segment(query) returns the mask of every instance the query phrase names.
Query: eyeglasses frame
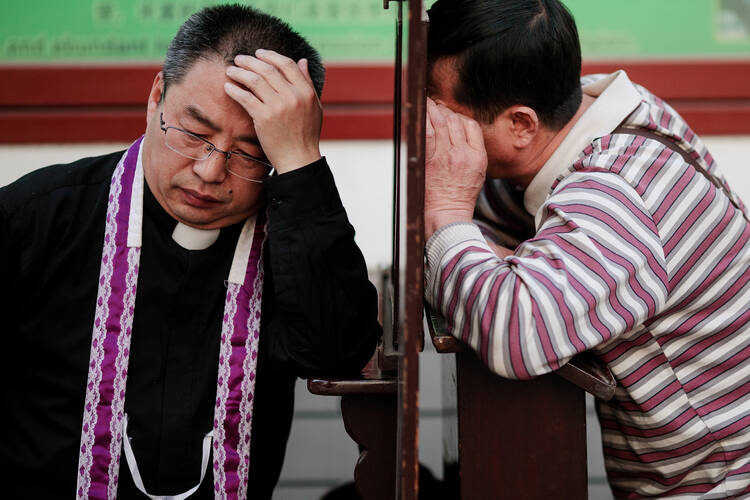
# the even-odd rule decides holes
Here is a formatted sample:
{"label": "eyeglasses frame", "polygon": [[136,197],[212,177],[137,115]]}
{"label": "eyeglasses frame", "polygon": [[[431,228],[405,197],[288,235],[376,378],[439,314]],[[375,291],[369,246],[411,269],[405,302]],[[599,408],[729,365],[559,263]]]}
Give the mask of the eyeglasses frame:
{"label": "eyeglasses frame", "polygon": [[[274,166],[263,160],[244,153],[233,151],[225,151],[220,149],[209,141],[193,133],[179,127],[167,125],[163,118],[163,112],[160,112],[160,128],[165,134],[165,139],[168,129],[172,128],[201,141],[210,147],[208,153],[202,158],[196,158],[185,154],[176,150],[165,141],[165,143],[169,149],[184,157],[199,161],[207,160],[215,151],[225,155],[225,170],[232,175],[248,181],[262,184],[265,178],[271,176],[274,171]],[[233,154],[234,155],[257,162],[270,168],[270,171],[261,179],[254,179],[246,177],[231,171],[226,165]]]}

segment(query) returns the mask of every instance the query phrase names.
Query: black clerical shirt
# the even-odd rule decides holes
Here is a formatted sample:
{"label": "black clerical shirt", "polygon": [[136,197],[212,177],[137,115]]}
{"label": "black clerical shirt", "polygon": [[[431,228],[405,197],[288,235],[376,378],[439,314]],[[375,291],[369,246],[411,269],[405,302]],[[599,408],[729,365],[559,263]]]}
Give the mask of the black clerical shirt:
{"label": "black clerical shirt", "polygon": [[[3,482],[6,498],[70,498],[75,494],[82,415],[110,177],[122,152],[39,170],[0,190],[0,311],[2,391],[0,466],[12,479]],[[249,486],[250,498],[270,498],[280,472],[293,413],[293,390],[296,377],[319,373],[342,374],[356,372],[369,360],[379,333],[376,297],[325,159],[300,169],[265,181],[268,215],[260,349],[253,419]],[[128,432],[147,492],[154,494],[178,494],[192,487],[200,479],[201,441],[212,428],[221,322],[228,274],[241,224],[222,229],[217,241],[205,250],[186,250],[171,239],[176,222],[165,212],[145,186],[143,240],[125,405],[129,418]],[[123,454],[120,463],[118,498],[142,498],[134,486]],[[213,498],[211,469],[194,498]]]}

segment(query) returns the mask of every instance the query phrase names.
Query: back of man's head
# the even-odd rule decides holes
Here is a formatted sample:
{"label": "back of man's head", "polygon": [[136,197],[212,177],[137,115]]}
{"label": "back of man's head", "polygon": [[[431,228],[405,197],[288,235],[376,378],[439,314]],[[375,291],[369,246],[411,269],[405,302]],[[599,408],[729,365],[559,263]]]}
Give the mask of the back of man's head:
{"label": "back of man's head", "polygon": [[239,54],[253,55],[257,49],[261,48],[275,51],[296,61],[303,58],[307,58],[309,71],[317,94],[321,94],[324,81],[325,71],[318,53],[309,43],[284,22],[279,19],[249,7],[235,4],[207,7],[193,14],[179,29],[169,46],[163,66],[163,74],[165,85],[165,93],[169,85],[180,83],[198,59],[221,59],[227,64],[232,64],[235,56]]}
{"label": "back of man's head", "polygon": [[504,110],[515,104],[525,105],[535,110],[544,125],[554,130],[560,129],[574,116],[581,102],[580,74],[581,68],[580,47],[576,25],[571,14],[559,0],[438,0],[429,11],[428,59],[430,67],[440,58],[456,56],[455,66],[458,76],[453,98],[459,103],[470,108],[479,121],[490,123]]}

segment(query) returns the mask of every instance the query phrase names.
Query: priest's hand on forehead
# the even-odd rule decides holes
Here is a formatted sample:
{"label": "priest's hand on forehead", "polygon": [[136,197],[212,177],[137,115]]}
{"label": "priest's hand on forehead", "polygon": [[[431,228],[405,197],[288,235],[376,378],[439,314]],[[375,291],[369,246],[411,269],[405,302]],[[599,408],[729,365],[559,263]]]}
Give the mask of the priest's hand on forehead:
{"label": "priest's hand on forehead", "polygon": [[235,83],[227,82],[224,87],[227,94],[244,108],[253,120],[258,139],[268,160],[280,174],[302,167],[321,158],[319,146],[322,117],[322,108],[308,71],[308,62],[304,58],[298,62],[272,51],[260,49],[254,55],[239,55],[234,59],[235,65],[227,67],[226,73]]}

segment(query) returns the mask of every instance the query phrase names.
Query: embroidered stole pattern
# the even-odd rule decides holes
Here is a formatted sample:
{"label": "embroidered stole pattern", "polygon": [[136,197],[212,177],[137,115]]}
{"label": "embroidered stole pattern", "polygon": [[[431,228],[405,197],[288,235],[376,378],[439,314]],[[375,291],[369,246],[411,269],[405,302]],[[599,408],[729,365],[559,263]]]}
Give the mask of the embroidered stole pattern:
{"label": "embroidered stole pattern", "polygon": [[[77,499],[112,499],[116,497],[122,444],[122,432],[127,374],[139,266],[143,173],[138,160],[142,137],[132,144],[116,167],[111,181],[93,330],[78,463]],[[214,489],[216,498],[246,499],[250,458],[250,442],[258,348],[263,281],[262,247],[265,239],[265,215],[261,213],[245,222],[235,253],[227,289],[222,328],[214,423],[213,460]]]}

